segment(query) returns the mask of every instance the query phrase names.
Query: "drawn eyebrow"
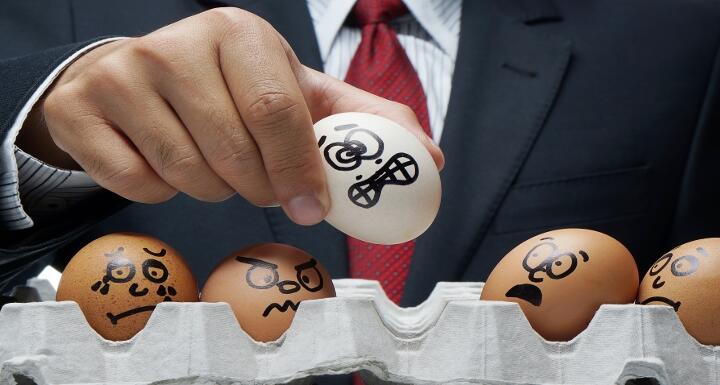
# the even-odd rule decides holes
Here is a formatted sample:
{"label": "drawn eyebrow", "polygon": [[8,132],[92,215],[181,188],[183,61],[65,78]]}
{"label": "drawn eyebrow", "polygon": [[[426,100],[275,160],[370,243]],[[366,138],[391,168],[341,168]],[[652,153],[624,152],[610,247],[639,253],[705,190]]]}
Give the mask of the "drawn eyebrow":
{"label": "drawn eyebrow", "polygon": [[546,240],[554,240],[554,238],[552,237],[545,237],[540,239],[541,241]]}
{"label": "drawn eyebrow", "polygon": [[317,265],[317,261],[313,258],[312,258],[306,262],[296,265],[295,268],[296,271],[302,271],[302,270],[314,267]]}
{"label": "drawn eyebrow", "polygon": [[158,252],[154,252],[150,250],[147,248],[143,248],[143,252],[144,251],[147,253],[156,257],[161,257],[165,256],[167,251],[163,248]]}
{"label": "drawn eyebrow", "polygon": [[238,262],[250,264],[254,266],[255,267],[262,267],[274,270],[278,268],[278,265],[264,261],[258,259],[240,256],[236,256],[235,258]]}

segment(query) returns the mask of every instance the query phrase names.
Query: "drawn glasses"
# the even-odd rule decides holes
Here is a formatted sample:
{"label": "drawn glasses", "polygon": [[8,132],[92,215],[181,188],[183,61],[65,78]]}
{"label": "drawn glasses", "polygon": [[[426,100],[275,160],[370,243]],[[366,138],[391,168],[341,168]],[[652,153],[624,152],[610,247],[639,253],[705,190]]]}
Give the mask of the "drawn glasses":
{"label": "drawn glasses", "polygon": [[[246,281],[249,286],[256,289],[269,289],[277,285],[283,291],[282,286],[290,282],[279,282],[278,265],[257,259],[247,257],[237,256],[235,259],[239,262],[246,263],[251,265],[246,274]],[[313,257],[308,261],[295,266],[297,281],[302,287],[311,292],[316,292],[322,289],[323,285],[323,279],[321,274],[317,267],[317,262]]]}

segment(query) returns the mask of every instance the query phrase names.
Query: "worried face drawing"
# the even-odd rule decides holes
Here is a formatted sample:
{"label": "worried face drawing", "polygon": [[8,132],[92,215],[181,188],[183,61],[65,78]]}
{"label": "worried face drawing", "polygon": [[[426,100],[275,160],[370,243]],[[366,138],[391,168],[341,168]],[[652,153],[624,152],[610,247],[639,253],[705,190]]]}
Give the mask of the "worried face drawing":
{"label": "worried face drawing", "polygon": [[514,302],[518,304],[533,328],[546,339],[556,341],[565,341],[574,337],[586,327],[601,304],[628,303],[634,301],[639,281],[638,273],[633,257],[621,243],[609,236],[596,231],[581,229],[562,229],[544,233],[523,242],[508,253],[492,271],[482,291],[481,299],[486,300]]}
{"label": "worried face drawing", "polygon": [[[659,259],[651,268],[648,272],[646,279],[650,285],[651,290],[648,294],[655,294],[643,299],[640,304],[662,303],[671,306],[678,311],[682,303],[662,295],[662,289],[668,281],[665,280],[671,278],[673,282],[678,277],[686,277],[690,276],[696,272],[700,265],[700,258],[697,256],[708,257],[707,251],[701,247],[697,247],[694,254],[684,255],[674,258],[673,252],[669,252]],[[670,265],[669,269],[665,269]],[[678,284],[683,284],[679,281]]]}
{"label": "worried face drawing", "polygon": [[647,272],[640,285],[637,303],[645,305],[666,305],[674,309],[687,331],[701,343],[715,345],[720,344],[720,311],[720,296],[717,289],[720,285],[720,238],[709,238],[694,241],[678,246],[658,259]]}
{"label": "worried face drawing", "polygon": [[65,270],[57,294],[58,300],[74,300],[79,304],[89,322],[103,337],[113,340],[121,340],[128,339],[142,329],[158,303],[174,301],[185,302],[193,302],[198,300],[196,283],[188,267],[177,252],[159,240],[137,234],[111,234],[94,241],[77,253]]}
{"label": "worried face drawing", "polygon": [[[160,259],[167,254],[167,250],[163,248],[156,252],[144,247],[143,251],[154,258],[145,259],[142,263],[142,273],[144,280],[136,280],[136,274],[138,270],[133,262],[124,255],[125,248],[121,246],[114,252],[105,254],[109,259],[104,276],[91,286],[91,290],[96,291],[103,295],[109,295],[111,286],[118,286],[120,291],[127,287],[128,293],[134,297],[142,297],[154,294],[162,298],[162,301],[172,301],[172,297],[178,293],[173,286],[164,286],[170,272]],[[116,314],[110,312],[106,313],[107,317],[114,326],[119,320],[140,313],[154,310],[155,304],[138,306]],[[149,292],[151,287],[154,293]]]}
{"label": "worried face drawing", "polygon": [[279,244],[259,244],[239,251],[228,256],[214,269],[202,290],[202,300],[206,302],[225,302],[229,304],[243,329],[253,338],[258,341],[273,341],[280,337],[289,327],[301,303],[307,300],[334,297],[335,293],[332,282],[327,272],[317,260],[303,251],[290,246]]}

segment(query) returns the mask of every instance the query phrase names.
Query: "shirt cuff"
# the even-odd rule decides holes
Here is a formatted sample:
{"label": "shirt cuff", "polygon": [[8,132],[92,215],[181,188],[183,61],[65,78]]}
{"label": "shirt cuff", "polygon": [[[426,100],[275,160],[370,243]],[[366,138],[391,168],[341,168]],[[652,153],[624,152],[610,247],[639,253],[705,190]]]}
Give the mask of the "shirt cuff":
{"label": "shirt cuff", "polygon": [[[19,230],[32,227],[34,223],[26,209],[31,206],[24,207],[23,202],[30,204],[40,212],[55,211],[80,198],[76,187],[92,187],[96,190],[100,188],[83,172],[58,169],[44,163],[21,151],[13,144],[27,117],[35,105],[65,68],[86,52],[104,44],[125,38],[123,37],[113,37],[94,42],[75,52],[57,66],[33,93],[15,118],[6,140],[0,149],[1,163],[6,169],[0,170],[0,227],[9,230]],[[61,203],[57,197],[66,197],[71,192],[72,198]],[[19,172],[19,165],[23,165],[23,171]],[[57,187],[61,190],[53,193]]]}

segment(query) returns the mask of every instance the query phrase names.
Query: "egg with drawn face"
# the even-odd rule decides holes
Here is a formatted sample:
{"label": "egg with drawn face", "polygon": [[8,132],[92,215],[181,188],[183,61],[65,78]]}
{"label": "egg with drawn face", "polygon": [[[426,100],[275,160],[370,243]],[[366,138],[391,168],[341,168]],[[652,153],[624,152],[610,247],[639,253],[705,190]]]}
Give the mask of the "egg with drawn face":
{"label": "egg with drawn face", "polygon": [[56,296],[57,301],[76,301],[91,327],[107,340],[129,340],[144,327],[157,304],[163,302],[198,302],[197,284],[188,266],[179,253],[164,242],[146,235],[129,233],[115,233],[106,235],[91,242],[76,253],[63,271]]}
{"label": "egg with drawn face", "polygon": [[314,127],[327,177],[331,206],[326,221],[343,232],[363,241],[380,244],[396,244],[416,238],[431,225],[439,209],[441,193],[440,177],[437,167],[430,154],[417,137],[408,130],[394,122],[379,116],[365,113],[343,113],[330,116],[317,122]]}
{"label": "egg with drawn face", "polygon": [[498,263],[491,273],[481,292],[481,300],[509,301],[518,303],[533,329],[547,340],[556,341],[566,341],[573,338],[587,327],[600,305],[632,303],[637,293],[639,281],[637,266],[630,252],[617,240],[600,232],[582,229],[562,229],[544,233],[531,238],[514,248]]}
{"label": "egg with drawn face", "polygon": [[694,241],[678,246],[658,259],[646,274],[641,283],[637,301],[641,304],[658,305],[667,305],[674,309],[687,331],[701,343],[711,345],[720,345],[720,294],[717,290],[720,286],[720,238],[709,238]]}
{"label": "egg with drawn face", "polygon": [[303,301],[326,298],[335,296],[335,289],[328,272],[314,257],[299,249],[288,245],[272,243],[254,245],[230,254],[211,273],[201,292],[201,299],[205,302],[225,302],[229,304],[243,330],[255,340],[267,342],[277,340],[290,326],[297,310]]}

